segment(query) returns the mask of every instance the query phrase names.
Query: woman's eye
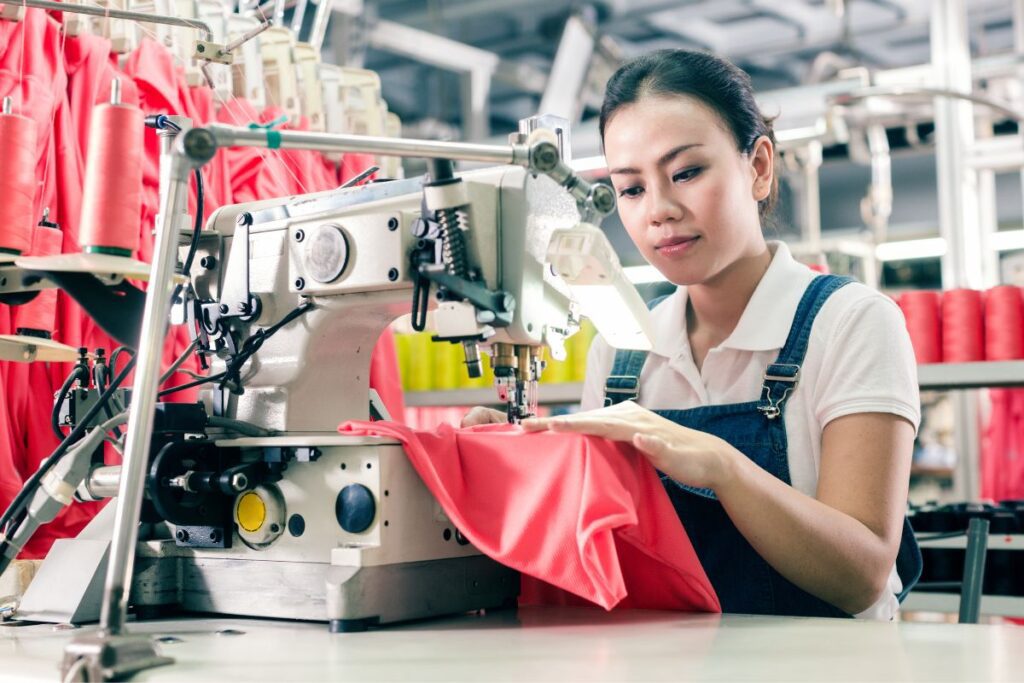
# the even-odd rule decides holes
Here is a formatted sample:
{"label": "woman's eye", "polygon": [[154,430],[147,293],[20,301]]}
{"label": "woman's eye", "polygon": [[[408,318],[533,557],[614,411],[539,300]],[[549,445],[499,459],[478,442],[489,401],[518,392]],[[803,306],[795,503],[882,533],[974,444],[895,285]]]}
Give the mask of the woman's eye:
{"label": "woman's eye", "polygon": [[619,197],[635,198],[640,195],[643,190],[643,188],[635,186],[623,188],[619,193]]}
{"label": "woman's eye", "polygon": [[692,179],[697,176],[703,171],[703,167],[693,167],[682,170],[675,174],[672,178],[674,182],[683,182]]}

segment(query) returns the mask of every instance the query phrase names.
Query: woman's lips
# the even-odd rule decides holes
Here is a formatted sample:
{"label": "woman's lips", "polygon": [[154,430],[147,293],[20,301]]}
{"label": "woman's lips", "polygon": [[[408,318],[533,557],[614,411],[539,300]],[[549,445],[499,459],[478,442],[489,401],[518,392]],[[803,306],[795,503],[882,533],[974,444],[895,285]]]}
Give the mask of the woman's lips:
{"label": "woman's lips", "polygon": [[660,255],[666,257],[673,257],[683,255],[693,248],[699,240],[701,236],[690,236],[686,237],[675,237],[660,241],[655,247],[656,252]]}

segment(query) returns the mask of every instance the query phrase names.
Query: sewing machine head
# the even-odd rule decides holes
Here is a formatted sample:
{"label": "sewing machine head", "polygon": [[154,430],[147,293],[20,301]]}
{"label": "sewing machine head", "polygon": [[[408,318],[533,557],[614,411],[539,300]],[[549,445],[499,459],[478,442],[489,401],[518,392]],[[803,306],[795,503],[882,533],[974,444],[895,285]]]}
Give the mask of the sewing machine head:
{"label": "sewing machine head", "polygon": [[563,341],[577,329],[565,286],[546,263],[546,252],[554,230],[576,227],[581,217],[573,198],[549,178],[510,166],[471,171],[456,178],[440,163],[431,177],[386,182],[316,194],[224,207],[211,218],[196,257],[194,323],[204,342],[223,357],[237,352],[259,327],[269,327],[305,301],[313,305],[299,320],[269,337],[228,385],[232,391],[215,391],[208,397],[213,413],[231,416],[284,432],[332,432],[345,419],[366,419],[370,353],[379,335],[395,318],[410,312],[417,330],[427,325],[429,308],[436,340],[463,344],[468,373],[480,376],[480,347],[490,352],[499,394],[514,421],[534,412],[536,382],[543,368],[541,348],[547,346],[555,357],[564,357]]}

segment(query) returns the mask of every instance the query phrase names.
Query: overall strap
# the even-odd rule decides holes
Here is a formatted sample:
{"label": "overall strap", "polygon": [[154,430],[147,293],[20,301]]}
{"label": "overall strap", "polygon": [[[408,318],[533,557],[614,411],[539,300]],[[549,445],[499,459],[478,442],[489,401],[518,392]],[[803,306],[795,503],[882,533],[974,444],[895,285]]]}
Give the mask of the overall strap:
{"label": "overall strap", "polygon": [[[648,354],[648,351],[630,350],[618,350],[615,355],[612,370],[605,383],[604,407],[608,407],[629,400],[636,400],[639,394],[639,378]],[[648,308],[652,309],[671,294],[652,299],[648,304]]]}
{"label": "overall strap", "polygon": [[775,361],[767,367],[762,387],[762,400],[758,410],[771,420],[781,416],[786,401],[799,382],[801,366],[803,363],[814,321],[821,308],[831,295],[840,288],[854,281],[852,278],[832,275],[819,275],[808,286],[798,306],[786,341]]}

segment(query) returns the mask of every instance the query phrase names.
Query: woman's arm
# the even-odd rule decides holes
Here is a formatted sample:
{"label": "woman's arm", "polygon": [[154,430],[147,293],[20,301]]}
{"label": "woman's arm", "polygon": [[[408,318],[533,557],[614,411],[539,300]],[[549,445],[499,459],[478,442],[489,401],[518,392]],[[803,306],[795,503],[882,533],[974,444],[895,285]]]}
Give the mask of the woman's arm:
{"label": "woman's arm", "polygon": [[829,423],[822,432],[822,453],[817,493],[814,499],[775,478],[743,456],[731,458],[731,465],[715,490],[732,521],[760,555],[782,575],[806,591],[854,615],[870,607],[884,591],[899,548],[906,504],[914,429],[906,419],[883,413],[862,413],[841,417]]}
{"label": "woman's arm", "polygon": [[872,606],[884,589],[898,550],[906,501],[914,428],[906,419],[886,413],[859,413],[832,420],[822,432],[822,455],[817,496],[813,498],[780,481],[719,437],[682,427],[629,401],[615,406],[564,417],[525,421],[524,428],[583,433],[632,443],[661,471],[684,484],[714,489],[734,524],[766,561],[794,584],[849,613],[857,613]]}

